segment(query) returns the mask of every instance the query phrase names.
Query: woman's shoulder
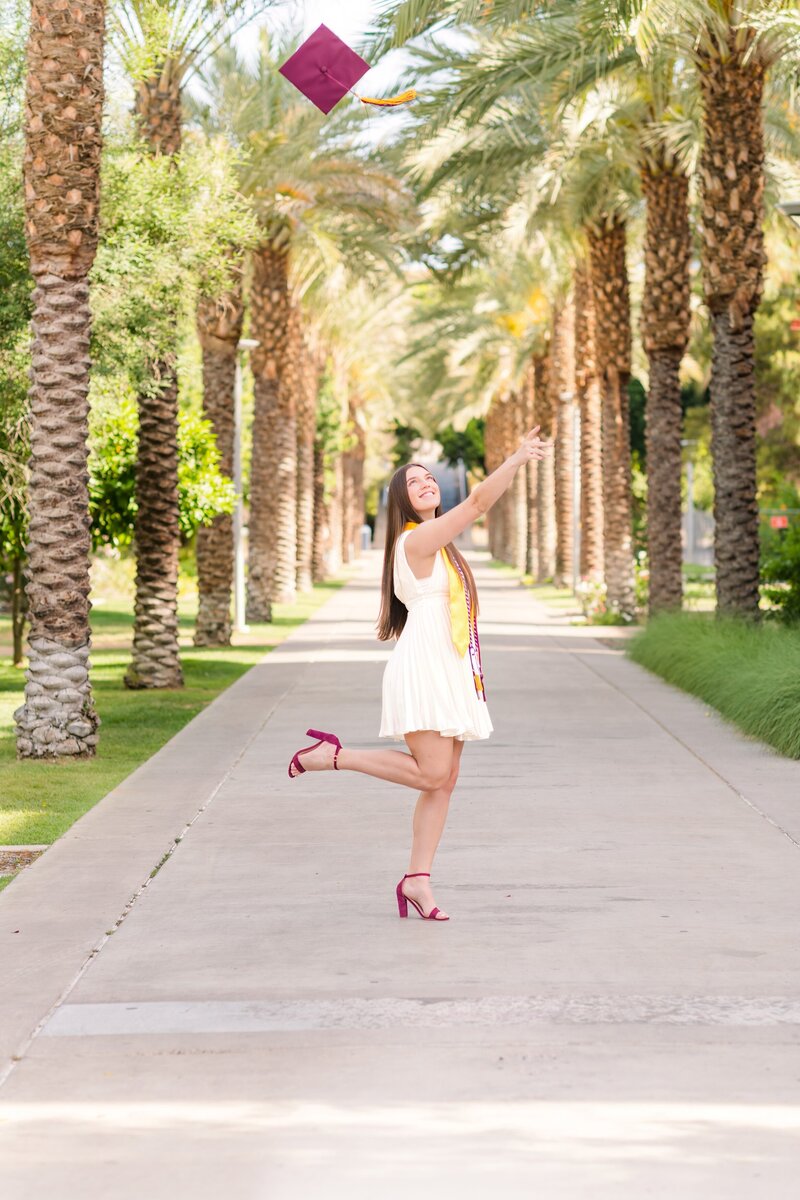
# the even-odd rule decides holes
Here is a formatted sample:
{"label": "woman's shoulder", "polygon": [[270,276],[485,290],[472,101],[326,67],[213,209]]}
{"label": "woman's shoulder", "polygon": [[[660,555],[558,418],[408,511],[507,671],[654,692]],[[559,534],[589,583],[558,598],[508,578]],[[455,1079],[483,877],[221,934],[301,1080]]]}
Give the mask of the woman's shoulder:
{"label": "woman's shoulder", "polygon": [[405,555],[405,543],[411,530],[404,530],[399,535],[395,544],[395,550],[401,549]]}

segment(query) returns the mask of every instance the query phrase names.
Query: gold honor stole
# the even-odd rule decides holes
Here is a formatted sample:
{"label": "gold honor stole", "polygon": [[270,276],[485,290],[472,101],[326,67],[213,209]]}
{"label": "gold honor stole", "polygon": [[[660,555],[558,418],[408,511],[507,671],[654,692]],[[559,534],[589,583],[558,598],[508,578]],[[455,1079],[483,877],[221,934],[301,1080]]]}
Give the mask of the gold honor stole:
{"label": "gold honor stole", "polygon": [[[483,677],[475,609],[465,576],[454,564],[447,553],[443,546],[440,551],[447,569],[449,590],[449,605],[452,641],[461,658],[469,651],[475,687],[478,697],[485,700],[485,690]],[[403,532],[418,528],[419,522],[405,522]]]}

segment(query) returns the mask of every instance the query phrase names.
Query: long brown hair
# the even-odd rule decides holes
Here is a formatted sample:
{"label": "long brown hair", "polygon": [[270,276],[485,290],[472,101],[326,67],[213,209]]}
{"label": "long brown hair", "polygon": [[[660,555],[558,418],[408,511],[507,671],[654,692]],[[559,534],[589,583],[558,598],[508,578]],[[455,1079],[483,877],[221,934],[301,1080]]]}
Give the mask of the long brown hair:
{"label": "long brown hair", "polygon": [[[428,470],[420,463],[409,463],[396,470],[388,486],[387,519],[381,593],[381,606],[377,624],[378,639],[383,641],[399,636],[405,625],[408,613],[406,607],[394,593],[394,566],[397,541],[408,521],[419,523],[420,517],[411,504],[406,480],[407,472],[413,465]],[[444,547],[451,562],[460,567],[467,582],[474,610],[478,612],[478,599],[474,577],[465,559],[451,542]],[[435,517],[441,516],[441,505],[435,509]]]}

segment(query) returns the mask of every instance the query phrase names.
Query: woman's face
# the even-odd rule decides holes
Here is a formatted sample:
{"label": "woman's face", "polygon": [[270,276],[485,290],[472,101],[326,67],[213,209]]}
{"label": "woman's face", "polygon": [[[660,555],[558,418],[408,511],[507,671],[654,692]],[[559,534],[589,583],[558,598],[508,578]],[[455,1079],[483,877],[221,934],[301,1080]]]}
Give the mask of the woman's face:
{"label": "woman's face", "polygon": [[440,492],[434,476],[422,466],[413,465],[407,470],[406,479],[409,499],[412,507],[421,517],[433,516],[440,502]]}

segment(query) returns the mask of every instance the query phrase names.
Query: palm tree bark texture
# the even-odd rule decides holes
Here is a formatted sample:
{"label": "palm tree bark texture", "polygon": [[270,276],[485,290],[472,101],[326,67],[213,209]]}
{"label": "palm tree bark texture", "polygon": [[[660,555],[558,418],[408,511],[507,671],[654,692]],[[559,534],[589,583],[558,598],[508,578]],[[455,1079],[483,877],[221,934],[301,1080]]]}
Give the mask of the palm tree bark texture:
{"label": "palm tree bark texture", "polygon": [[641,335],[649,363],[649,388],[646,411],[646,435],[648,495],[647,517],[649,572],[649,613],[682,607],[681,489],[681,449],[682,415],[679,369],[688,341],[690,317],[690,276],[691,236],[688,201],[689,177],[675,168],[663,155],[653,156],[640,174],[647,208],[645,244],[645,284],[642,302]]}
{"label": "palm tree bark texture", "polygon": [[366,419],[363,407],[359,407],[354,411],[356,443],[353,450],[352,466],[353,478],[352,500],[353,504],[352,523],[354,534],[354,551],[357,558],[361,552],[361,532],[366,520],[365,473],[366,449]]}
{"label": "palm tree bark texture", "polygon": [[[220,457],[220,472],[229,477],[233,475],[236,361],[244,314],[240,285],[215,298],[202,297],[198,303],[197,328],[202,351],[203,375],[203,407],[205,416],[211,421]],[[225,513],[216,516],[210,525],[200,527],[197,534],[197,560],[199,603],[194,641],[197,646],[230,645],[232,632],[231,605],[234,565],[233,523],[231,514]]]}
{"label": "palm tree bark texture", "polygon": [[[525,572],[527,556],[527,533],[528,517],[526,471],[521,470],[516,473],[512,486],[509,490],[509,505],[512,511],[512,540],[509,547],[510,555],[509,561],[521,572]],[[518,447],[527,430],[525,426],[526,404],[523,381],[522,385],[511,393],[508,400],[509,414],[509,439],[508,454],[513,453]]]}
{"label": "palm tree bark texture", "polygon": [[320,372],[314,352],[306,337],[302,337],[300,348],[300,365],[297,402],[297,587],[301,592],[310,590],[313,583],[315,489],[314,445],[316,428],[316,404]]}
{"label": "palm tree bark texture", "polygon": [[629,292],[626,259],[626,224],[619,217],[612,216],[588,228],[593,293],[596,311],[598,358],[602,393],[604,513],[604,560],[606,584],[606,603],[609,610],[631,619],[635,612],[632,542],[630,422],[628,388],[631,369],[631,333]]}
{"label": "palm tree bark texture", "polygon": [[174,155],[180,151],[182,140],[182,80],[186,66],[173,59],[167,58],[151,75],[137,82],[134,103],[134,111],[137,124],[144,134],[150,149],[159,154]]}
{"label": "palm tree bark texture", "polygon": [[326,561],[326,552],[329,546],[330,536],[330,516],[328,500],[326,496],[325,459],[324,447],[319,439],[315,439],[313,450],[314,457],[313,464],[314,470],[312,570],[313,583],[323,582],[327,576]]}
{"label": "palm tree bark texture", "polygon": [[[538,463],[537,511],[538,563],[537,582],[551,581],[555,574],[556,560],[555,470],[554,455],[550,454]],[[537,422],[541,427],[539,436],[545,439],[554,439],[557,433],[550,380],[552,365],[549,349],[548,354],[540,361],[541,386],[537,388]]]}
{"label": "palm tree bark texture", "polygon": [[[498,397],[494,397],[487,412],[485,424],[485,455],[486,473],[491,474],[503,461],[501,434],[501,405]],[[505,509],[501,499],[491,507],[486,519],[489,551],[493,559],[501,560],[504,540]]]}
{"label": "palm tree bark texture", "polygon": [[[534,460],[526,464],[524,469],[526,518],[525,523],[525,573],[535,579],[538,574],[538,536],[537,529],[538,507],[537,500],[538,478],[538,463]],[[523,382],[523,409],[525,432],[536,425],[537,360],[531,360],[526,370]]]}
{"label": "palm tree bark texture", "polygon": [[87,756],[95,752],[98,725],[89,676],[90,632],[90,534],[87,459],[90,315],[87,278],[97,247],[103,87],[104,3],[100,0],[86,0],[80,5],[53,5],[52,0],[32,0],[28,46],[24,165],[27,243],[35,282],[30,402],[29,554],[27,580],[30,628],[28,643],[29,662],[24,703],[15,713],[18,753],[24,757]]}
{"label": "palm tree bark texture", "polygon": [[554,313],[551,347],[551,367],[552,407],[555,412],[558,435],[555,446],[555,477],[556,547],[555,584],[560,587],[567,586],[572,577],[574,549],[573,523],[574,519],[574,454],[575,448],[574,425],[575,367],[575,310],[573,301],[569,298]]}
{"label": "palm tree bark texture", "polygon": [[580,525],[581,529],[580,576],[595,583],[604,579],[603,542],[602,403],[602,398],[597,365],[596,326],[595,309],[588,263],[581,261],[575,270],[575,385],[580,414]]}
{"label": "palm tree bark texture", "polygon": [[[180,541],[178,489],[178,385],[175,355],[150,363],[150,385],[138,395],[139,423],[136,476],[136,511],[135,524],[136,580],[132,660],[125,677],[126,686],[133,689],[182,687],[183,680],[178,641],[178,557]],[[168,63],[137,87],[134,112],[139,130],[151,153],[175,155],[181,150],[181,75],[176,65]]]}
{"label": "palm tree bark texture", "polygon": [[[490,511],[497,509],[500,522],[500,536],[496,556],[502,561],[514,566],[518,565],[518,552],[524,533],[519,521],[525,519],[524,506],[524,479],[518,471],[511,486]],[[518,429],[521,424],[516,394],[512,391],[504,395],[498,405],[499,463],[503,462],[519,446]]]}
{"label": "palm tree bark texture", "polygon": [[706,50],[699,74],[704,112],[704,139],[699,168],[702,193],[701,231],[705,296],[711,313],[713,340],[711,400],[717,612],[757,617],[759,604],[759,538],[756,484],[756,416],[753,321],[761,296],[765,257],[763,233],[764,142],[762,103],[765,69],[745,37],[730,31],[727,44]]}
{"label": "palm tree bark texture", "polygon": [[[343,476],[342,562],[348,563],[358,557],[360,538],[360,526],[363,520],[363,512],[359,504],[359,481],[360,475],[358,461],[361,452],[360,443],[362,432],[360,427],[357,405],[352,396],[348,395],[347,426],[350,432],[348,448],[342,456]],[[363,469],[360,476],[363,480]]]}
{"label": "palm tree bark texture", "polygon": [[288,245],[265,242],[254,252],[251,289],[251,332],[259,344],[250,352],[254,381],[254,408],[251,463],[247,600],[247,620],[253,622],[271,621],[273,602],[294,599],[296,571],[296,395],[285,373],[291,309],[288,274]]}

